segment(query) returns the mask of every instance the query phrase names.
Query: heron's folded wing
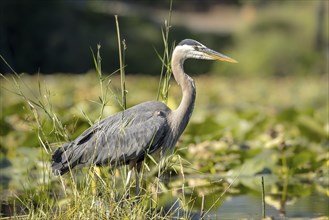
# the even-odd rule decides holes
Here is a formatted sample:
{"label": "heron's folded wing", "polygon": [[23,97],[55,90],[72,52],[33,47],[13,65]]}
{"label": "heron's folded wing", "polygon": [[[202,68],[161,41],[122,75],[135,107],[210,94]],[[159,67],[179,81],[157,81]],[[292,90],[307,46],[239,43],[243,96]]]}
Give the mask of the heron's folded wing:
{"label": "heron's folded wing", "polygon": [[78,144],[84,145],[84,153],[80,155],[79,161],[81,164],[86,163],[91,163],[99,165],[107,164],[118,165],[125,164],[132,160],[138,161],[147,153],[151,153],[163,145],[165,136],[168,131],[167,119],[162,115],[154,111],[145,111],[134,114],[121,115],[121,114],[103,121],[99,125],[95,125],[95,129],[84,134],[84,137],[80,138]]}

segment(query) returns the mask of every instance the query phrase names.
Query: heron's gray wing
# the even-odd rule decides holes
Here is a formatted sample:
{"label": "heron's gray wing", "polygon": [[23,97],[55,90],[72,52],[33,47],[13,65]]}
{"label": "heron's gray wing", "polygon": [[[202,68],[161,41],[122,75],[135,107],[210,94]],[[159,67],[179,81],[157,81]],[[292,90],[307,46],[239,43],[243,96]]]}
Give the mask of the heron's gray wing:
{"label": "heron's gray wing", "polygon": [[[54,153],[53,160],[53,170],[57,169],[56,163],[61,163],[60,166],[68,167],[83,166],[90,164],[103,165],[109,164],[116,165],[128,164],[131,160],[137,162],[143,159],[146,153],[152,153],[158,149],[163,145],[165,137],[168,132],[167,114],[171,110],[162,103],[154,102],[147,102],[139,105],[105,119],[85,131],[74,141],[61,147]],[[65,169],[60,167],[61,171]],[[59,172],[61,174],[66,172]]]}
{"label": "heron's gray wing", "polygon": [[144,111],[123,116],[123,119],[117,120],[116,123],[103,125],[105,126],[95,135],[95,141],[92,147],[97,145],[97,149],[93,149],[95,156],[93,157],[86,155],[88,157],[82,159],[94,158],[93,164],[101,165],[106,164],[117,165],[126,164],[132,161],[141,161],[146,153],[152,153],[158,149],[163,145],[165,137],[168,131],[167,120],[164,113],[160,111]]}

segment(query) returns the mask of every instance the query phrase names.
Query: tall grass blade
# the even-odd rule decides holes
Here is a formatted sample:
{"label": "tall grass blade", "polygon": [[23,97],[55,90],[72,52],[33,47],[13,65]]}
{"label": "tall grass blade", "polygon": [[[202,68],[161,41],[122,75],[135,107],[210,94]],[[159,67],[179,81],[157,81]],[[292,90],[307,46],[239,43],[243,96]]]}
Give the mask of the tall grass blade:
{"label": "tall grass blade", "polygon": [[[170,5],[168,17],[168,18],[165,22],[165,30],[161,29],[162,38],[164,46],[164,49],[162,57],[160,60],[162,64],[160,77],[157,95],[156,99],[159,100],[163,101],[165,103],[167,102],[169,91],[170,83],[169,85],[171,74],[170,59],[171,55],[171,51],[169,51],[168,40],[169,42],[169,34],[171,26],[172,6],[172,0],[170,1]],[[156,50],[156,52],[159,58],[159,54]]]}
{"label": "tall grass blade", "polygon": [[120,68],[121,84],[121,88],[122,102],[121,104],[123,109],[126,109],[126,95],[125,78],[124,62],[124,58],[123,53],[121,47],[121,43],[123,43],[125,51],[126,47],[125,41],[121,42],[120,32],[118,19],[118,15],[115,15],[116,26],[118,43],[119,56]]}

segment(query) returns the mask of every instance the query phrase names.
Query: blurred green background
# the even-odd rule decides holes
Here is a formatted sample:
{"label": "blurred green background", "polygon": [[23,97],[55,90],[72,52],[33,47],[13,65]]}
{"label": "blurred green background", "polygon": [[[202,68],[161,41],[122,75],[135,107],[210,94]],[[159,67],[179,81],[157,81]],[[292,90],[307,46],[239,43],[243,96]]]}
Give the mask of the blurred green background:
{"label": "blurred green background", "polygon": [[[197,85],[197,102],[191,121],[179,143],[178,154],[191,163],[184,164],[187,178],[186,186],[196,187],[194,191],[185,190],[198,198],[195,206],[200,206],[200,195],[220,196],[224,190],[227,195],[251,194],[260,200],[260,175],[266,175],[267,203],[288,216],[299,215],[298,211],[285,213],[286,203],[297,204],[300,198],[307,198],[303,217],[315,217],[328,215],[328,143],[328,56],[329,52],[328,13],[328,0],[301,1],[290,0],[274,1],[230,1],[194,0],[190,1],[173,1],[169,45],[173,45],[186,38],[192,38],[239,61],[236,65],[220,62],[193,60],[186,60],[185,71],[194,77]],[[128,107],[156,97],[161,67],[156,51],[162,54],[164,49],[161,33],[169,13],[170,1],[117,1],[1,0],[0,5],[0,53],[16,72],[24,73],[19,80],[2,60],[0,66],[1,78],[0,113],[1,119],[0,142],[1,212],[10,217],[11,200],[16,194],[21,199],[28,198],[37,204],[43,201],[35,197],[42,194],[40,188],[48,185],[61,192],[60,182],[51,175],[44,177],[44,173],[49,171],[50,153],[46,153],[44,149],[54,149],[62,142],[77,136],[99,118],[101,105],[99,99],[101,92],[90,49],[96,50],[96,44],[101,43],[102,69],[107,76],[119,69],[117,42],[114,14],[118,14],[121,36],[127,47],[125,51],[127,98]],[[104,117],[120,111],[120,80],[117,73],[106,78],[108,102],[104,110]],[[180,101],[180,90],[172,81],[168,103],[174,109]],[[43,108],[32,108],[16,93],[20,92]],[[175,188],[182,183],[173,180],[169,187]]]}
{"label": "blurred green background", "polygon": [[[1,38],[0,43],[1,53],[17,72],[36,73],[84,73],[94,68],[89,47],[96,48],[97,43],[102,44],[103,64],[103,71],[110,73],[118,69],[117,43],[114,13],[119,15],[121,35],[127,44],[126,59],[126,72],[133,74],[140,73],[158,75],[160,62],[156,55],[154,48],[161,52],[163,46],[161,34],[161,28],[168,17],[169,1],[73,1],[51,0],[47,1],[33,0],[4,0],[0,2],[1,18]],[[226,69],[220,73],[231,75],[273,75],[277,76],[311,74],[324,74],[327,68],[328,56],[328,14],[325,9],[329,8],[326,0],[298,1],[260,1],[231,1],[195,0],[193,1],[173,1],[172,27],[169,39],[170,43],[178,42],[186,38],[195,39],[214,49],[233,56],[240,61],[238,68]],[[193,73],[221,71],[223,65],[196,61],[190,61],[186,71]],[[4,65],[0,65],[0,72],[5,73],[11,71]]]}

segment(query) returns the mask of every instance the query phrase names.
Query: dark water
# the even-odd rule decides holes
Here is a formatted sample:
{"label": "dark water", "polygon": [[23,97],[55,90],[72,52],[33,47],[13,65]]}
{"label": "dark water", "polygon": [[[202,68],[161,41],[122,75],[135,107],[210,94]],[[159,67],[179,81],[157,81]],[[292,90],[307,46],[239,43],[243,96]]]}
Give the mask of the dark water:
{"label": "dark water", "polygon": [[[309,196],[296,199],[286,203],[285,208],[286,213],[284,217],[280,214],[279,207],[276,208],[274,203],[273,205],[266,204],[265,208],[266,216],[270,217],[274,217],[276,219],[287,218],[306,219],[329,215],[329,197],[315,193],[314,193]],[[237,196],[227,197],[220,207],[213,213],[208,217],[212,217],[222,219],[239,219],[243,218],[252,219],[261,219],[262,213],[262,209],[261,198],[251,195],[239,195]]]}
{"label": "dark water", "polygon": [[[272,175],[266,175],[265,189],[267,184],[269,190],[265,192],[265,216],[277,219],[312,219],[320,217],[329,217],[329,198],[328,183],[326,179],[316,179],[312,182],[299,179],[297,177],[289,179],[291,183],[285,192],[279,187],[281,183],[278,178]],[[205,219],[261,219],[263,214],[262,203],[262,192],[260,192],[260,176],[241,177],[240,175],[239,180],[240,183],[249,183],[253,182],[259,186],[249,188],[242,185],[234,186],[232,192],[226,192],[222,195],[225,189],[215,190],[216,184],[209,186],[209,192],[205,197]],[[192,219],[199,219],[201,207],[200,202],[201,198],[196,198],[193,209],[196,211],[190,215]],[[212,176],[213,180],[218,180],[219,178]],[[217,199],[220,198],[219,205]],[[221,183],[217,181],[213,183]],[[206,176],[201,177],[206,179]],[[209,207],[211,209],[208,213]]]}
{"label": "dark water", "polygon": [[[270,202],[271,204],[265,204],[265,213],[266,217],[270,217],[273,219],[314,219],[320,217],[325,217],[329,216],[329,197],[315,193],[314,193],[309,196],[304,197],[296,199],[290,201],[285,204],[285,216],[280,212],[280,208],[275,206],[279,206],[274,202]],[[203,218],[207,219],[262,219],[262,210],[261,197],[250,194],[243,195],[227,196],[219,207],[205,214]],[[201,212],[197,211],[190,214],[190,218],[194,220],[200,219]],[[179,210],[179,202],[175,201],[167,206],[171,208],[171,210]],[[174,219],[178,218],[185,216],[183,212],[177,212],[174,217]]]}

